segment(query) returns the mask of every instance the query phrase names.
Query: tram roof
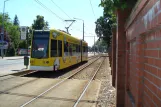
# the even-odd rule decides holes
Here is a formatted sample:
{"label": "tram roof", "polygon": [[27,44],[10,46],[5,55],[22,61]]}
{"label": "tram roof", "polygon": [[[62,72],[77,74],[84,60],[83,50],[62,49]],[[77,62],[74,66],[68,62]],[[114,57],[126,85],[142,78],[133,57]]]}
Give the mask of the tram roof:
{"label": "tram roof", "polygon": [[[66,33],[68,32],[64,32],[60,30],[54,29],[50,29],[51,31],[55,31],[63,34],[70,37],[81,41],[81,39],[78,39],[77,37],[71,36],[73,35]],[[86,40],[85,42],[84,40],[83,42],[87,44]]]}
{"label": "tram roof", "polygon": [[[46,30],[33,30],[36,31],[45,31],[46,32],[55,31],[65,35],[70,37],[71,38],[76,39],[81,41],[81,39],[79,39],[76,37],[74,37],[66,32],[60,31],[62,30],[52,29],[48,29]],[[89,44],[85,41],[82,41],[86,44]]]}

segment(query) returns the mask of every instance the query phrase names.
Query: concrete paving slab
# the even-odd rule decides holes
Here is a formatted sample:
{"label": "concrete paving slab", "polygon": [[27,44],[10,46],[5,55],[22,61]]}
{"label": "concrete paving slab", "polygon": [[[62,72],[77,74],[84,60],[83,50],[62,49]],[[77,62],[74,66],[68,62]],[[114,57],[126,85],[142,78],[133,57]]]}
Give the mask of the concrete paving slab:
{"label": "concrete paving slab", "polygon": [[101,81],[97,80],[93,80],[95,81],[92,81],[84,95],[81,100],[79,104],[78,103],[78,107],[95,107],[97,102],[97,97],[98,99],[99,92],[101,85]]}
{"label": "concrete paving slab", "polygon": [[[56,88],[52,90],[40,98],[34,101],[28,105],[26,106],[29,107],[72,107],[75,103],[76,101],[79,97],[84,87],[87,82],[87,80],[79,80],[73,79],[75,80],[69,80]],[[88,90],[87,94],[85,95],[88,96],[83,99],[85,100],[96,100],[98,95],[100,84],[100,82],[92,82],[91,87],[89,87],[93,89]],[[79,106],[82,107],[89,107],[95,105],[95,103],[91,103],[90,101],[90,103],[85,101],[86,102],[79,103],[82,105],[88,105],[86,106]],[[93,92],[88,92],[90,91],[95,91]],[[97,88],[95,89],[92,88]]]}
{"label": "concrete paving slab", "polygon": [[0,81],[1,81],[12,78],[17,77],[12,75],[6,75],[8,76],[4,76],[0,77]]}
{"label": "concrete paving slab", "polygon": [[60,79],[48,79],[42,78],[36,81],[34,81],[29,84],[24,85],[20,87],[14,89],[10,91],[7,92],[11,93],[24,94],[26,95],[37,96],[38,95],[50,87],[54,85],[60,81],[62,80]]}
{"label": "concrete paving slab", "polygon": [[[86,101],[97,101],[97,96],[98,96],[101,85],[101,81],[97,80],[93,80],[87,89],[87,90],[81,100]],[[96,97],[93,97],[94,96]]]}
{"label": "concrete paving slab", "polygon": [[38,101],[34,102],[33,102],[30,104],[25,107],[73,107],[73,103],[75,102],[67,101],[58,100],[48,99],[38,99]]}
{"label": "concrete paving slab", "polygon": [[0,107],[20,107],[21,105],[22,104],[29,100],[30,99],[32,98],[30,97],[28,97],[19,95],[5,94],[0,94]]}
{"label": "concrete paving slab", "polygon": [[19,77],[15,77],[17,78],[13,78],[2,81],[0,81],[0,90],[1,92],[6,90],[11,89],[16,86],[18,86],[22,84],[28,83],[28,82],[33,80],[36,78],[31,78]]}
{"label": "concrete paving slab", "polygon": [[84,87],[87,82],[87,80],[81,80],[73,79],[69,79],[69,80],[63,83],[56,88],[52,90],[51,91],[44,95],[44,97],[49,97],[60,98],[64,99],[62,98],[67,98],[72,100],[73,98],[73,100],[77,99],[81,90],[83,90]]}
{"label": "concrete paving slab", "polygon": [[84,102],[80,102],[77,107],[96,107],[96,103]]}

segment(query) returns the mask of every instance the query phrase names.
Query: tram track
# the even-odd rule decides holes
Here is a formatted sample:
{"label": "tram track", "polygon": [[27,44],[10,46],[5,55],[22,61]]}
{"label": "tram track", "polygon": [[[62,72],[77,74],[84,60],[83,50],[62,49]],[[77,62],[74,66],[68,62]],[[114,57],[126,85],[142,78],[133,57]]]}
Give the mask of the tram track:
{"label": "tram track", "polygon": [[9,91],[22,86],[33,82],[39,80],[41,78],[37,78],[32,80],[31,80],[21,84],[19,84],[15,86],[4,90],[5,91],[0,91],[0,94],[3,94]]}
{"label": "tram track", "polygon": [[[17,75],[12,77],[11,77],[0,80],[0,82],[4,82],[3,81],[16,78],[18,76],[22,77],[33,73],[37,72],[39,71],[29,71],[31,70],[25,72],[21,73],[23,72],[19,73],[16,73],[13,75]],[[20,84],[16,86],[9,88],[4,91],[0,91],[0,94],[2,94],[13,89],[17,88],[32,82],[39,80],[41,78],[36,78],[36,79],[29,81],[25,83]],[[85,67],[82,69],[78,70],[78,72],[84,69]],[[89,63],[86,67],[90,65]],[[90,60],[93,59],[92,57]],[[93,62],[94,62],[94,61],[93,60]],[[74,73],[74,75],[75,75],[75,74]],[[72,76],[71,75],[71,77],[72,77]]]}
{"label": "tram track", "polygon": [[97,60],[101,57],[99,57],[97,58],[93,61],[89,63],[83,67],[79,69],[78,70],[78,71],[67,77],[63,79],[49,88],[35,97],[27,102],[21,105],[21,107],[24,107],[31,103],[37,99],[41,97],[45,94],[47,93],[58,86],[59,85],[63,83],[74,76],[75,75],[84,69],[92,64]]}
{"label": "tram track", "polygon": [[[12,77],[1,79],[0,82],[10,79],[16,78],[17,76],[21,77],[34,73],[39,71],[25,70],[27,71],[19,72],[15,73],[3,76],[3,77],[11,75],[10,76]],[[11,76],[12,75],[14,76]]]}
{"label": "tram track", "polygon": [[[44,97],[41,95],[43,95],[54,88],[61,84],[67,80],[70,79],[76,74],[92,64],[93,63],[101,57],[96,56],[93,58],[89,59],[89,60],[93,59],[92,61],[88,61],[90,62],[84,65],[80,68],[79,68],[77,72],[76,72],[72,75],[68,77],[57,83],[54,83],[54,85],[52,87],[48,88],[49,89],[45,91],[37,96],[34,95],[25,95],[28,96],[33,97],[34,96],[34,97],[33,101],[41,97]],[[19,88],[23,86],[28,84],[28,85],[33,82],[37,81],[41,78],[38,78],[31,80],[21,84],[19,84],[13,87],[8,88],[3,91],[4,90],[0,91],[0,94],[8,94],[13,95],[11,94],[15,95],[18,94],[16,95],[20,95],[22,94],[14,93],[10,93],[10,91],[12,91],[14,89]],[[36,72],[38,71],[31,71],[27,73],[21,75],[17,74],[17,76],[22,76]],[[16,78],[16,75],[15,77],[11,77],[6,79],[0,80],[0,82],[2,82],[9,79],[14,78]],[[58,99],[60,98],[56,98],[54,99]],[[94,59],[95,57],[97,59]],[[91,101],[86,101],[89,102]],[[71,100],[73,100],[72,98]],[[23,107],[23,105],[21,106]],[[22,95],[23,97],[23,94]]]}
{"label": "tram track", "polygon": [[93,64],[89,66],[81,72],[80,71],[77,75],[73,76],[72,80],[73,79],[78,79],[83,80],[90,79],[93,71],[96,71],[94,70],[98,68],[100,63],[101,63],[103,58],[102,57],[97,61],[93,63]]}
{"label": "tram track", "polygon": [[[9,74],[1,76],[0,77],[1,78],[9,76],[10,76],[12,77],[1,79],[0,78],[0,82],[10,79],[16,78],[17,76],[24,77],[27,75],[32,74],[36,72],[39,72],[37,71],[29,70],[25,70],[25,71],[13,73],[14,74]],[[98,56],[90,56],[89,58],[88,56],[88,61],[93,59],[94,58]]]}
{"label": "tram track", "polygon": [[104,59],[96,70],[91,78],[85,86],[82,92],[79,97],[75,103],[73,107],[77,107],[79,103],[83,97],[88,88],[92,81],[92,79],[93,81],[95,77],[102,65],[105,59]]}

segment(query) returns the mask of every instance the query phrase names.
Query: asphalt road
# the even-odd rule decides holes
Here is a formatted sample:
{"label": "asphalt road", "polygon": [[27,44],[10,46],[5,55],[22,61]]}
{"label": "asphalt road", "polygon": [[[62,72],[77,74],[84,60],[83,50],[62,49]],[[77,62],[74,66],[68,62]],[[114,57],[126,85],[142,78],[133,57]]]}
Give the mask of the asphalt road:
{"label": "asphalt road", "polygon": [[3,66],[8,66],[16,64],[23,64],[24,63],[23,59],[3,59],[5,60],[0,60],[0,67]]}
{"label": "asphalt road", "polygon": [[0,76],[12,73],[20,71],[25,68],[24,64],[24,60],[22,59],[12,58],[14,59],[11,58],[9,59],[0,59]]}

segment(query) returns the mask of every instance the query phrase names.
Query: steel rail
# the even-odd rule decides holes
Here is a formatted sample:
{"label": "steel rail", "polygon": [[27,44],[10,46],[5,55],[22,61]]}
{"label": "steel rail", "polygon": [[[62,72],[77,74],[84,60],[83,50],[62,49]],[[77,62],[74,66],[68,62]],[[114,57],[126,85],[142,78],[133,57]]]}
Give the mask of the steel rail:
{"label": "steel rail", "polygon": [[71,75],[59,82],[49,88],[43,92],[41,93],[37,96],[27,102],[20,106],[20,107],[24,107],[29,104],[43,95],[48,92],[62,83],[68,79],[72,77],[77,74],[77,73],[81,71],[93,63],[101,57],[99,57],[93,61],[92,62],[88,64],[84,67],[78,70],[78,71]]}
{"label": "steel rail", "polygon": [[[29,70],[25,71],[20,72],[22,71],[18,72],[15,73],[2,76],[3,77],[11,75],[17,75],[21,77],[22,76],[23,76],[37,72],[39,71],[35,71],[34,71]],[[18,77],[16,76],[12,76],[14,77],[7,78],[0,80],[0,82],[6,80]],[[29,72],[29,73],[27,73],[20,75],[18,75],[25,72]],[[32,71],[30,72],[28,71]]]}
{"label": "steel rail", "polygon": [[105,59],[101,62],[101,63],[92,77],[84,88],[83,91],[80,96],[76,102],[73,107],[77,107],[77,106],[79,103],[81,99],[85,93],[89,86],[92,81],[96,75],[103,63]]}
{"label": "steel rail", "polygon": [[[20,72],[12,73],[12,74],[0,75],[0,77],[4,77],[9,75],[13,75],[18,74],[22,72],[27,72],[25,71],[18,71]],[[93,57],[95,56],[91,56],[87,58],[89,59],[87,60],[90,60],[98,56]],[[26,76],[24,75],[17,75],[20,76]],[[26,70],[29,71],[31,70]],[[26,75],[28,75],[27,73]],[[13,64],[14,64],[14,63],[13,62]],[[0,66],[1,66],[1,65],[0,64]],[[36,72],[37,72],[37,71],[36,70]],[[33,73],[34,73],[34,72],[33,71]],[[0,79],[0,81],[1,81],[1,80]],[[3,81],[3,80],[2,79],[2,81]]]}

